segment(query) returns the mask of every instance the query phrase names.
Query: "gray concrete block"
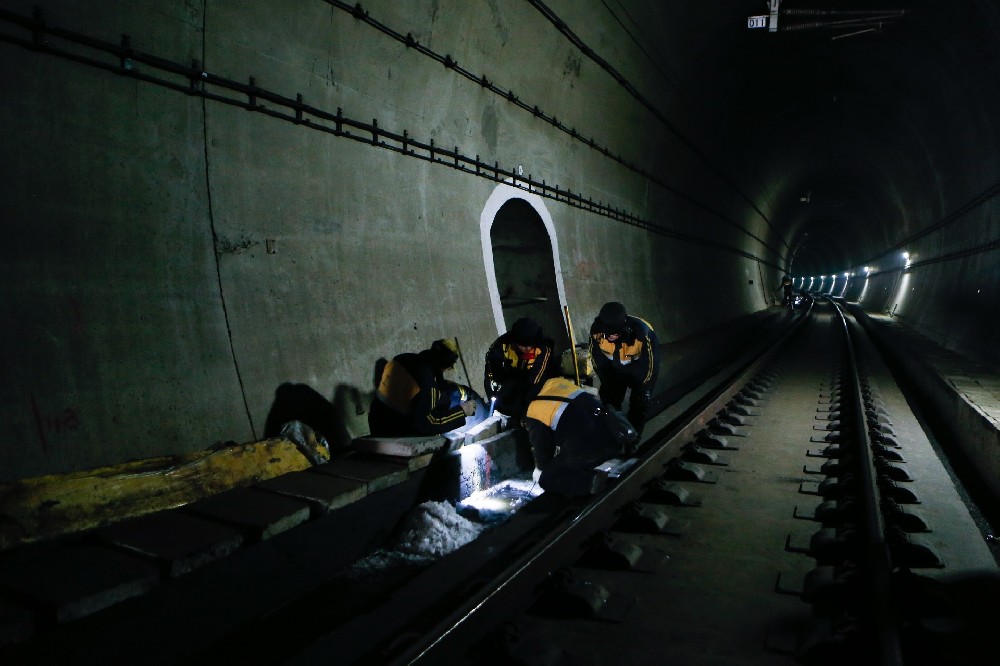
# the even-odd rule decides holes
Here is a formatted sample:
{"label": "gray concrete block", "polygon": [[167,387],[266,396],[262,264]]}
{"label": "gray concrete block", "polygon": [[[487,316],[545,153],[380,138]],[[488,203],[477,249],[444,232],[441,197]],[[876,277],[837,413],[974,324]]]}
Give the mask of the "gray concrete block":
{"label": "gray concrete block", "polygon": [[170,576],[178,576],[228,555],[240,547],[244,539],[240,531],[212,521],[172,510],[161,512],[99,530],[98,535],[106,541],[153,559],[162,565]]}
{"label": "gray concrete block", "polygon": [[0,571],[0,587],[7,589],[32,607],[37,607],[48,617],[60,623],[86,616],[152,589],[160,580],[159,570],[152,564],[108,548],[96,546],[68,546],[55,548],[28,548],[3,561]]}
{"label": "gray concrete block", "polygon": [[35,631],[35,614],[26,608],[14,603],[0,599],[0,646],[6,645],[25,640],[33,635]]}
{"label": "gray concrete block", "polygon": [[355,439],[352,444],[355,450],[378,454],[405,457],[409,458],[428,453],[438,452],[450,444],[444,436],[438,435],[430,437],[364,437]]}
{"label": "gray concrete block", "polygon": [[306,522],[310,515],[310,507],[307,502],[250,487],[234,489],[196,502],[183,508],[183,511],[196,514],[214,521],[226,523],[238,527],[255,539],[264,540]]}
{"label": "gray concrete block", "polygon": [[291,473],[256,484],[258,488],[305,500],[312,506],[314,516],[319,516],[352,503],[366,496],[368,487],[365,482],[354,479],[347,479],[305,471]]}
{"label": "gray concrete block", "polygon": [[311,471],[343,478],[364,481],[367,485],[367,493],[375,492],[405,481],[408,476],[408,466],[406,462],[395,459],[390,459],[383,457],[372,457],[354,454],[349,454],[342,457],[333,459],[329,463],[311,468]]}

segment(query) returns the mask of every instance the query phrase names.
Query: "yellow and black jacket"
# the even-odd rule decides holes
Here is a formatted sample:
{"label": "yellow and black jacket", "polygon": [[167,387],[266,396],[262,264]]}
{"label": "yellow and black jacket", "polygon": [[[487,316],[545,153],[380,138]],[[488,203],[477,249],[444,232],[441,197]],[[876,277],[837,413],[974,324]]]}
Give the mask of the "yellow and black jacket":
{"label": "yellow and black jacket", "polygon": [[600,415],[601,403],[598,398],[566,378],[556,377],[546,381],[528,406],[526,414],[522,421],[528,434],[536,467],[542,471],[539,482],[543,489],[569,495],[587,494],[591,486],[594,466],[618,454],[620,450]]}
{"label": "yellow and black jacket", "polygon": [[554,344],[551,339],[543,339],[526,354],[520,354],[510,339],[509,334],[504,334],[493,343],[487,352],[485,359],[485,390],[487,398],[496,398],[495,409],[507,415],[520,416],[526,407],[529,389],[541,384],[552,375],[555,368],[552,361]]}
{"label": "yellow and black jacket", "polygon": [[655,381],[659,368],[659,351],[657,335],[651,326],[641,318],[626,316],[625,332],[615,341],[608,340],[598,320],[591,326],[591,358],[599,377],[604,377],[611,373],[628,376],[631,381],[646,387]]}
{"label": "yellow and black jacket", "polygon": [[435,371],[425,352],[400,354],[388,362],[383,370],[369,414],[369,423],[372,436],[382,437],[393,436],[414,436],[440,434],[465,425],[465,415],[460,400],[453,399],[458,387]]}

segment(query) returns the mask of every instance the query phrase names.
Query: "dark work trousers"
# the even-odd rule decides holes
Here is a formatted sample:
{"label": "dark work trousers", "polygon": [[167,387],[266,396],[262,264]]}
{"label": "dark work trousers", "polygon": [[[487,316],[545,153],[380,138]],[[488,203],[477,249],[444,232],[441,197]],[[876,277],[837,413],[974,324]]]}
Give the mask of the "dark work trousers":
{"label": "dark work trousers", "polygon": [[611,371],[600,377],[600,383],[599,394],[602,401],[620,411],[627,389],[632,390],[629,402],[629,408],[626,417],[636,430],[641,433],[648,415],[651,387],[655,385],[656,377],[652,377],[649,383],[644,387],[641,381],[624,372]]}
{"label": "dark work trousers", "polygon": [[[533,419],[527,419],[529,437],[537,465],[542,472],[538,484],[545,490],[569,496],[590,494],[593,475],[592,468],[621,452],[601,419],[594,412],[600,405],[594,396],[583,395],[574,399],[560,417],[556,431]],[[553,456],[557,447],[559,452]]]}

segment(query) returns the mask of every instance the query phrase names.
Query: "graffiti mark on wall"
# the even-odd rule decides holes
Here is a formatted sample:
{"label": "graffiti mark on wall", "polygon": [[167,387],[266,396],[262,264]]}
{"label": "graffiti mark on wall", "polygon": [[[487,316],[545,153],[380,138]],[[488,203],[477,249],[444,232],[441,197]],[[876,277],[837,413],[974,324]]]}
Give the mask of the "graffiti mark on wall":
{"label": "graffiti mark on wall", "polygon": [[58,436],[79,429],[81,422],[81,409],[75,405],[53,413],[43,413],[33,393],[30,397],[30,403],[38,437],[43,451],[48,452],[49,436]]}

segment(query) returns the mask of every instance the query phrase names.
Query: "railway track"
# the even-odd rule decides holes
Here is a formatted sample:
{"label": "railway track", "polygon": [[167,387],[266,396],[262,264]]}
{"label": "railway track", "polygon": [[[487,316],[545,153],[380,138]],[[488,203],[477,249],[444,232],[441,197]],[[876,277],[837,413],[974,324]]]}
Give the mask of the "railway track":
{"label": "railway track", "polygon": [[636,465],[602,493],[583,503],[542,495],[500,528],[445,558],[389,595],[377,609],[359,614],[313,641],[287,663],[456,664],[464,663],[775,664],[811,663],[916,664],[977,664],[984,647],[973,633],[976,617],[971,608],[985,581],[991,585],[997,565],[905,398],[860,328],[832,303],[822,303],[761,356],[726,369],[653,420]]}

